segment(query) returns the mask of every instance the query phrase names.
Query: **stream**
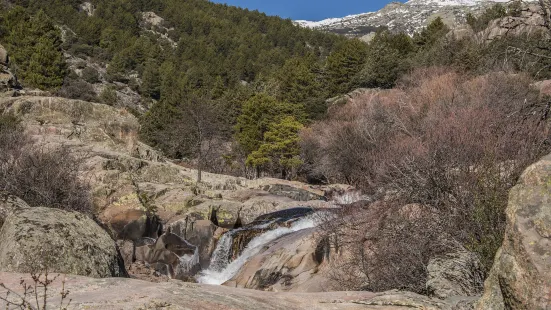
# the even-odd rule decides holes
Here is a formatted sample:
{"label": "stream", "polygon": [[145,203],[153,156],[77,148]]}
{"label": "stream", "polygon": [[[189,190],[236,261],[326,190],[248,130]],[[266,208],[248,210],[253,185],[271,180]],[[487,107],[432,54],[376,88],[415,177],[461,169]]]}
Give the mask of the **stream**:
{"label": "stream", "polygon": [[311,214],[297,219],[293,219],[289,226],[277,226],[275,229],[269,230],[253,238],[246,246],[241,253],[235,260],[231,261],[233,240],[234,236],[238,233],[245,230],[253,230],[266,229],[278,220],[272,220],[266,223],[259,224],[246,228],[241,228],[229,231],[221,237],[212,256],[211,263],[208,269],[201,272],[197,277],[198,283],[220,285],[234,277],[250,258],[257,254],[267,245],[273,241],[285,235],[305,229],[316,227],[320,218],[315,214]]}

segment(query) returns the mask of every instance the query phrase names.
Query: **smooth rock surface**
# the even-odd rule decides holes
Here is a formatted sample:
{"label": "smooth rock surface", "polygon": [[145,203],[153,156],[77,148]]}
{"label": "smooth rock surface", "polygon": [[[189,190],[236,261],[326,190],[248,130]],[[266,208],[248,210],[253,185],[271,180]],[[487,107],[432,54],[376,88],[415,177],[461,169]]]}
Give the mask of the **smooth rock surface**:
{"label": "smooth rock surface", "polygon": [[282,237],[270,243],[259,253],[251,258],[232,279],[224,285],[236,287],[262,290],[277,291],[304,292],[319,292],[329,290],[330,286],[329,279],[330,267],[325,259],[330,259],[317,254],[320,243],[316,228],[298,231]]}
{"label": "smooth rock surface", "polygon": [[[72,299],[71,304],[71,309],[107,309],[120,310],[151,309],[234,310],[296,310],[301,309],[324,310],[398,310],[402,309],[451,310],[451,306],[442,301],[432,300],[420,295],[395,291],[386,293],[356,292],[288,293],[276,293],[217,286],[194,284],[177,281],[154,283],[132,279],[111,278],[107,279],[97,279],[74,276],[67,276],[64,287],[70,291],[68,298]],[[7,287],[20,292],[19,282],[21,278],[26,279],[27,283],[32,283],[28,276],[20,274],[0,273],[0,283],[4,283]],[[48,305],[55,309],[59,303],[59,293],[61,289],[61,278],[50,286],[48,292]],[[4,294],[4,290],[0,289],[0,294]]]}

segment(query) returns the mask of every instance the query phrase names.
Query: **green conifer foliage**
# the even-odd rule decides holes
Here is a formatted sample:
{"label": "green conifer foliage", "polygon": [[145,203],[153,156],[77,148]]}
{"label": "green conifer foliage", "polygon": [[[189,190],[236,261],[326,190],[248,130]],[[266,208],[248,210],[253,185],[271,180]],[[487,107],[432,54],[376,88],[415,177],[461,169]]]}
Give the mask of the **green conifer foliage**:
{"label": "green conifer foliage", "polygon": [[352,81],[353,77],[361,70],[366,60],[368,49],[368,45],[357,39],[343,41],[327,59],[326,70],[326,78],[332,95],[345,93],[349,91],[353,88]]}
{"label": "green conifer foliage", "polygon": [[402,33],[394,34],[387,31],[378,32],[370,44],[366,64],[362,70],[355,79],[355,85],[363,87],[374,88],[378,87],[385,88],[392,88],[399,76],[407,71],[410,67],[409,59],[411,54],[416,50],[411,38],[407,35]]}
{"label": "green conifer foliage", "polygon": [[56,47],[52,41],[47,38],[42,37],[35,46],[27,69],[23,78],[26,84],[40,88],[49,90],[58,88],[63,84],[65,65],[63,55]]}
{"label": "green conifer foliage", "polygon": [[448,33],[450,29],[443,21],[440,16],[435,19],[428,26],[419,33],[415,33],[413,40],[416,45],[422,48],[431,48],[434,44]]}
{"label": "green conifer foliage", "polygon": [[161,80],[159,70],[159,66],[154,60],[150,60],[146,62],[146,64],[142,76],[142,83],[140,89],[141,94],[148,97],[156,100],[160,99],[161,85]]}
{"label": "green conifer foliage", "polygon": [[[499,3],[498,3],[488,9],[480,16],[476,17],[469,13],[467,16],[467,22],[472,28],[476,33],[483,30],[489,25],[490,21],[507,16],[508,14],[506,7]],[[510,13],[514,14],[514,10]]]}
{"label": "green conifer foliage", "polygon": [[5,20],[5,24],[8,33],[4,39],[11,56],[11,62],[14,70],[23,84],[30,87],[34,87],[46,90],[55,90],[61,86],[66,72],[66,68],[61,47],[61,34],[47,15],[42,11],[38,11],[36,15],[32,16],[23,8],[18,7],[10,11],[7,15]]}
{"label": "green conifer foliage", "polygon": [[320,88],[320,84],[315,72],[311,68],[314,64],[306,59],[298,58],[294,58],[287,61],[278,74],[278,78],[280,82],[280,99],[292,103],[304,103],[309,98],[316,96]]}
{"label": "green conifer foliage", "polygon": [[303,163],[300,157],[299,132],[304,126],[292,116],[287,116],[276,122],[269,124],[269,130],[264,134],[264,138],[258,149],[250,154],[247,159],[247,164],[254,167],[267,168],[271,168],[271,170],[280,172],[282,178],[287,179],[292,177]]}
{"label": "green conifer foliage", "polygon": [[303,106],[298,104],[293,104],[279,101],[272,97],[265,94],[257,94],[244,103],[241,114],[238,118],[235,128],[236,132],[236,140],[246,154],[250,154],[255,151],[258,150],[264,138],[265,133],[270,130],[270,126],[274,123],[280,122],[284,118],[288,116],[292,116],[301,123],[305,121],[305,115]]}

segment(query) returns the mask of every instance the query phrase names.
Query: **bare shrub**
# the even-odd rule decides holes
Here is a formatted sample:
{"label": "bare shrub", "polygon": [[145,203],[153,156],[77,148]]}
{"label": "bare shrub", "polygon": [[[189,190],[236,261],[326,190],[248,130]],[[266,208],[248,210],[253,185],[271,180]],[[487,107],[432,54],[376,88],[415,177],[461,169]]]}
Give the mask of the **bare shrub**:
{"label": "bare shrub", "polygon": [[[62,275],[58,274],[52,277],[47,270],[42,273],[31,273],[31,278],[32,282],[30,284],[21,278],[20,285],[20,290],[10,288],[3,283],[0,283],[0,287],[5,291],[3,296],[0,294],[0,300],[3,301],[7,309],[38,310],[45,310],[50,309],[48,306],[48,293],[50,286]],[[62,279],[62,287],[60,293],[60,299],[59,310],[67,310],[72,300],[68,299],[69,292],[65,287],[65,279]]]}
{"label": "bare shrub", "polygon": [[61,88],[57,93],[58,96],[66,98],[75,99],[92,102],[98,102],[97,95],[92,85],[86,81],[75,78],[67,77],[64,82],[63,86]]}
{"label": "bare shrub", "polygon": [[[521,172],[539,157],[550,151],[549,142],[548,104],[540,100],[537,92],[530,89],[531,80],[526,76],[495,73],[473,78],[449,70],[432,68],[414,72],[400,82],[401,88],[364,96],[332,112],[328,119],[314,125],[302,134],[303,144],[308,161],[332,182],[348,182],[364,190],[386,204],[383,213],[376,223],[372,223],[373,215],[363,211],[353,217],[351,230],[340,231],[340,238],[348,241],[353,264],[367,266],[362,273],[365,284],[358,288],[381,290],[393,288],[405,288],[422,293],[428,259],[438,254],[440,247],[457,242],[478,254],[487,270],[491,267],[494,256],[502,241],[505,224],[505,213],[508,191],[516,182]],[[411,204],[423,206],[439,217],[403,218],[400,214],[401,207]],[[372,227],[378,227],[373,240],[366,236]],[[444,241],[437,236],[446,236]]]}
{"label": "bare shrub", "polygon": [[76,154],[64,147],[36,147],[18,124],[14,116],[1,116],[0,121],[0,131],[0,147],[2,151],[0,155],[0,191],[8,192],[24,200],[31,206],[40,206],[70,210],[91,214],[92,208],[89,185],[79,177],[79,168],[84,156]]}

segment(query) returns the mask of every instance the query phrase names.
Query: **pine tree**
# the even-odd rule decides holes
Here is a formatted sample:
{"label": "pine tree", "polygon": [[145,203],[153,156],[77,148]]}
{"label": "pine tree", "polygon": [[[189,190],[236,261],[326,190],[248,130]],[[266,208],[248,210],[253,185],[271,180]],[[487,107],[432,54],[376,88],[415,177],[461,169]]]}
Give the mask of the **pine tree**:
{"label": "pine tree", "polygon": [[317,76],[311,69],[310,64],[307,59],[298,58],[294,58],[287,61],[278,74],[279,85],[280,89],[279,90],[280,94],[278,99],[292,103],[304,103],[309,98],[317,96],[320,86],[317,80]]}
{"label": "pine tree", "polygon": [[340,94],[345,93],[351,90],[353,77],[361,70],[366,60],[367,54],[367,44],[356,39],[352,40],[348,40],[340,44],[332,54],[327,58],[326,71],[326,76],[329,88],[332,94]]}
{"label": "pine tree", "polygon": [[443,21],[441,17],[437,17],[436,19],[431,22],[428,26],[419,33],[415,33],[414,37],[413,39],[416,45],[423,48],[427,48],[431,47],[439,40],[443,37],[449,32],[449,28]]}
{"label": "pine tree", "polygon": [[304,126],[292,116],[287,116],[279,121],[270,124],[269,129],[264,135],[264,138],[258,149],[250,154],[247,159],[246,163],[251,166],[259,168],[264,168],[271,167],[271,170],[279,171],[283,179],[288,179],[295,175],[297,168],[304,163],[300,158],[299,132]]}
{"label": "pine tree", "polygon": [[365,66],[355,79],[355,84],[362,87],[375,88],[390,88],[394,86],[397,79],[411,67],[409,61],[410,55],[414,53],[416,48],[411,38],[407,35],[402,33],[394,34],[388,31],[383,31],[378,33],[370,43],[367,60]]}
{"label": "pine tree", "polygon": [[283,118],[289,116],[293,116],[298,122],[305,122],[305,116],[304,109],[302,105],[288,103],[279,101],[272,97],[265,94],[257,94],[244,103],[241,114],[238,118],[235,128],[236,132],[236,139],[240,146],[247,155],[257,150],[264,138],[264,134],[269,130],[272,123],[277,123]]}
{"label": "pine tree", "polygon": [[7,13],[6,25],[9,32],[6,38],[7,47],[11,55],[11,60],[17,74],[23,83],[25,85],[47,90],[53,90],[59,88],[63,83],[63,79],[66,72],[66,68],[61,45],[62,44],[60,31],[56,28],[50,19],[43,11],[39,11],[36,15],[31,17],[23,8],[17,8]]}
{"label": "pine tree", "polygon": [[147,60],[142,76],[142,83],[140,87],[140,91],[142,95],[156,100],[160,99],[161,93],[161,82],[159,70],[159,66],[156,62],[152,60]]}
{"label": "pine tree", "polygon": [[39,41],[34,48],[28,67],[24,76],[24,80],[26,84],[43,89],[56,89],[62,85],[65,73],[65,65],[63,55],[56,47],[52,41],[47,38],[43,37]]}

